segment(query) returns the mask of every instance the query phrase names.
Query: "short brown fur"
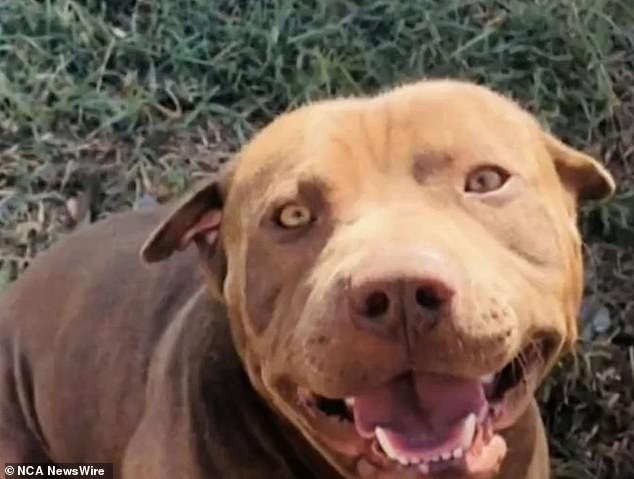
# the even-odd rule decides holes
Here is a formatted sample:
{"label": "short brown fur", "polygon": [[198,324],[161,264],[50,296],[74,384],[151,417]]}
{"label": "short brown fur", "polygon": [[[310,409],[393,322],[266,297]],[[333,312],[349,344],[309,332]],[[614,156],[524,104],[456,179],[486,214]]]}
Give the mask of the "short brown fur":
{"label": "short brown fur", "polygon": [[[567,146],[544,131],[532,117],[509,100],[478,85],[445,80],[419,82],[366,98],[339,99],[308,105],[278,118],[248,143],[232,162],[231,170],[201,185],[173,207],[121,214],[71,235],[37,260],[0,300],[0,461],[114,462],[118,477],[129,479],[230,477],[235,478],[422,478],[419,473],[368,466],[367,443],[341,434],[336,427],[307,418],[297,406],[297,387],[328,397],[346,397],[377,386],[408,371],[476,377],[506,364],[528,343],[546,338],[548,347],[537,385],[577,336],[576,317],[582,294],[581,244],[575,213],[578,201],[608,197],[615,187],[609,173],[593,159]],[[451,285],[458,292],[452,308],[430,322],[408,313],[373,326],[349,311],[350,291],[371,280],[422,274]],[[499,430],[509,447],[498,471],[486,477],[501,479],[542,479],[548,476],[547,441],[531,389],[518,391],[517,414]],[[465,179],[476,169],[493,165],[509,173],[509,179],[500,193],[476,195],[464,193]],[[292,203],[312,215],[306,224],[289,230],[278,223],[279,210]],[[176,254],[190,239],[198,247]],[[456,472],[441,477],[467,478]]]}

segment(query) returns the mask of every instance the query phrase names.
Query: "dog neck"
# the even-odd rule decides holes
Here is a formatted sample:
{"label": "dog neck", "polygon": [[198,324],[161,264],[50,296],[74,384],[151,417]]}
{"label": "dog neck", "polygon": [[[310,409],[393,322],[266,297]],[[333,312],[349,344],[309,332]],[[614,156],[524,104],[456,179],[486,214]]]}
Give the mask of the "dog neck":
{"label": "dog neck", "polygon": [[223,476],[223,471],[232,471],[232,476],[247,479],[261,479],[263,471],[270,471],[270,477],[282,479],[339,478],[294,430],[277,417],[253,389],[243,368],[232,342],[225,307],[210,296],[205,287],[196,293],[163,335],[153,360],[149,375],[147,412],[136,436],[136,444],[154,444],[152,452],[143,447],[144,461],[156,460],[179,477],[203,478]]}

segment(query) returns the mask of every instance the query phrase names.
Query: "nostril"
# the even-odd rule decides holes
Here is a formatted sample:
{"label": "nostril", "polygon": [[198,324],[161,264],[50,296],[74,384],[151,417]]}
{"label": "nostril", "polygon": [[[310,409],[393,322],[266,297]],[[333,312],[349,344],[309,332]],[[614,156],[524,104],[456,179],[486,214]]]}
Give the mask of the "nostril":
{"label": "nostril", "polygon": [[388,311],[390,304],[390,300],[386,293],[380,291],[376,291],[368,295],[365,302],[365,308],[364,315],[371,318],[375,318],[384,315]]}
{"label": "nostril", "polygon": [[430,310],[436,310],[440,309],[444,302],[443,298],[440,295],[434,288],[426,286],[428,287],[420,287],[416,289],[416,300],[417,304],[423,308]]}

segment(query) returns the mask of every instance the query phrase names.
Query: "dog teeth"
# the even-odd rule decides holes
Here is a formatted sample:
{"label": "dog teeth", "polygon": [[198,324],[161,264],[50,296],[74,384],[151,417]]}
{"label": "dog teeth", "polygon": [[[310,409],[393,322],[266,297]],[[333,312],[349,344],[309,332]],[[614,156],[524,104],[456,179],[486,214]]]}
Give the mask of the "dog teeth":
{"label": "dog teeth", "polygon": [[375,429],[375,435],[379,444],[384,452],[389,458],[396,461],[401,462],[401,458],[394,449],[385,432],[382,428],[379,427]]}
{"label": "dog teeth", "polygon": [[462,442],[463,446],[455,448],[453,451],[445,451],[425,459],[414,457],[407,457],[403,456],[397,452],[389,439],[385,430],[379,427],[375,428],[375,436],[379,445],[387,457],[397,462],[404,467],[412,466],[417,468],[424,476],[430,473],[431,464],[454,459],[458,459],[462,458],[466,449],[470,447],[476,430],[477,422],[476,414],[471,413],[464,421],[463,425]]}
{"label": "dog teeth", "polygon": [[480,379],[483,384],[488,385],[492,384],[495,378],[495,374],[493,373],[489,373],[491,374],[487,374],[480,377]]}
{"label": "dog teeth", "polygon": [[474,435],[476,431],[477,419],[475,413],[471,413],[464,421],[461,442],[460,442],[462,449],[467,450],[471,445],[473,441]]}

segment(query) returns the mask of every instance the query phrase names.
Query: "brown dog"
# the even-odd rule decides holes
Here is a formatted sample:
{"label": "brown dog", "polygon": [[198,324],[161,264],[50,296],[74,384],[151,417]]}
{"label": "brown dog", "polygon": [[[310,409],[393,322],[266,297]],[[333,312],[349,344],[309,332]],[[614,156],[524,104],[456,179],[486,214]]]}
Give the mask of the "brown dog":
{"label": "brown dog", "polygon": [[[455,81],[425,81],[369,98],[350,98],[312,104],[278,118],[245,147],[225,174],[200,186],[168,213],[163,208],[119,215],[70,236],[39,258],[2,299],[0,314],[0,461],[113,461],[118,476],[127,479],[184,478],[467,478],[542,479],[548,476],[547,446],[533,392],[559,356],[576,338],[575,320],[582,292],[582,264],[575,212],[578,200],[603,198],[613,193],[613,180],[601,165],[544,132],[534,119],[512,102],[484,88]],[[142,245],[142,257],[154,266],[143,266],[136,257]]]}

